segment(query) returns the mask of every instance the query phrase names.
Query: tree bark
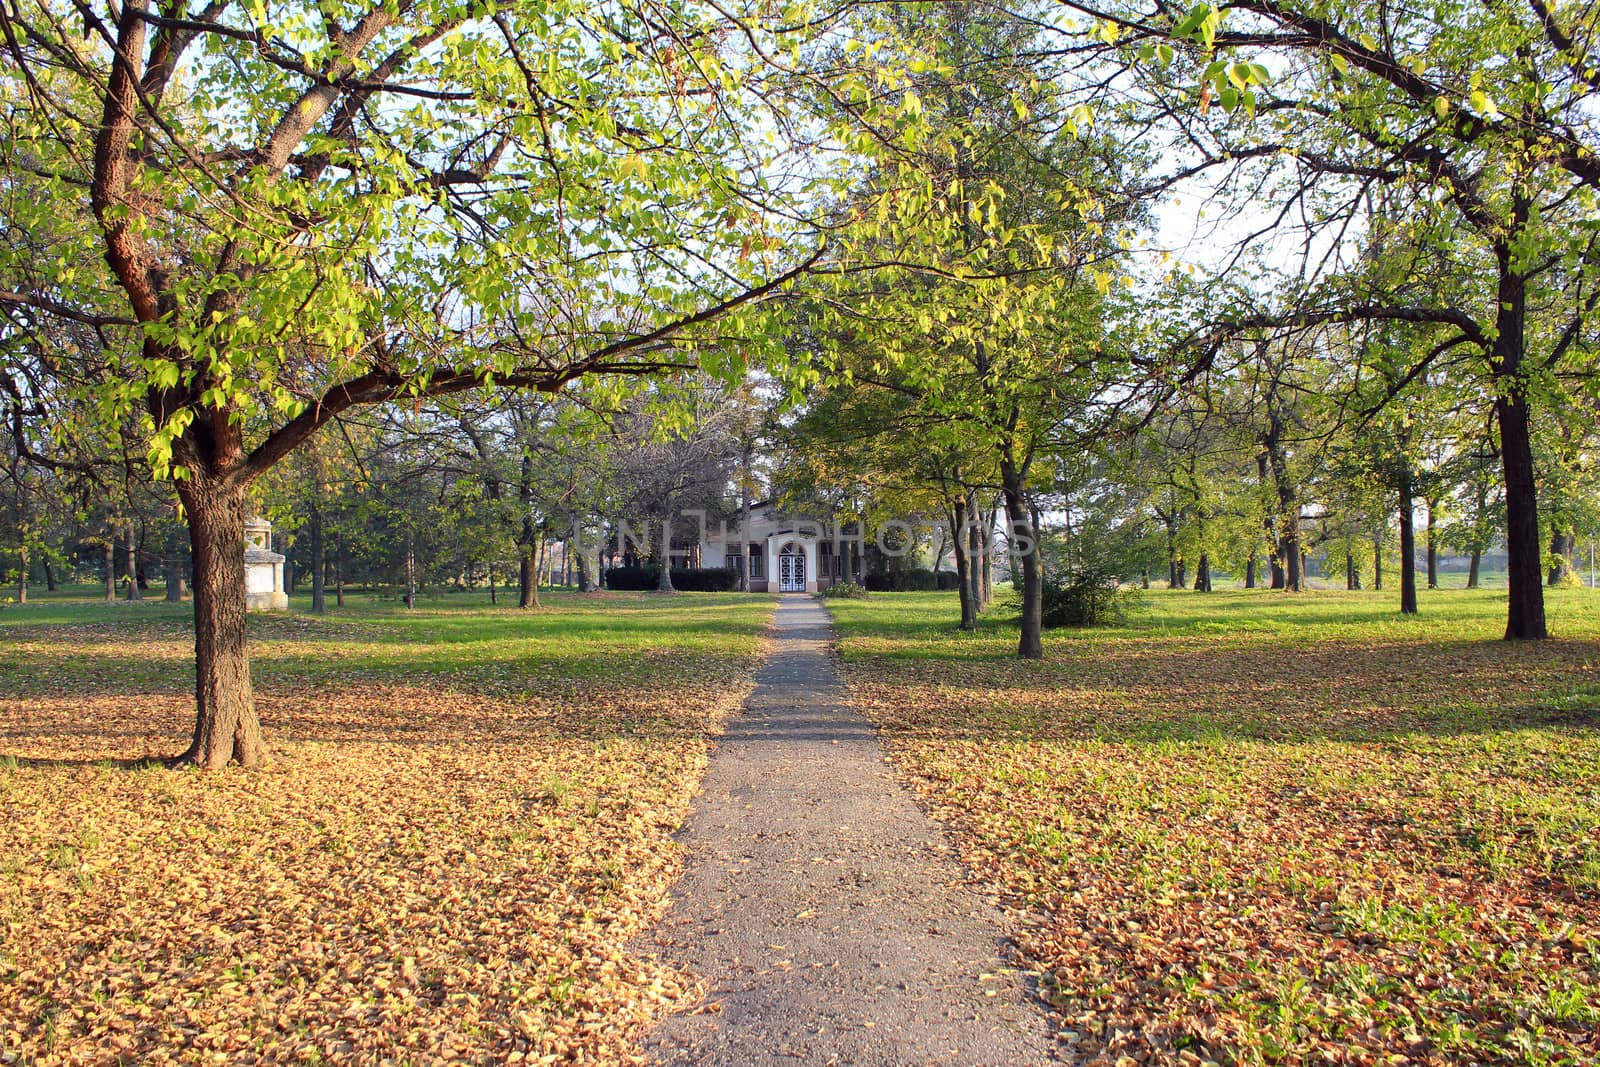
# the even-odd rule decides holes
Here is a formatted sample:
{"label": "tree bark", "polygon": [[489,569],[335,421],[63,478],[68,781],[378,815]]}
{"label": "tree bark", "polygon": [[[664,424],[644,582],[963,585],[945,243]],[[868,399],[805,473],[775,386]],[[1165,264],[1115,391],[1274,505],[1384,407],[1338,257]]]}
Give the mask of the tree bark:
{"label": "tree bark", "polygon": [[1025,552],[1019,552],[1022,575],[1021,600],[1021,630],[1018,647],[1018,658],[1039,659],[1043,658],[1042,637],[1042,569],[1038,541],[1038,534],[1026,497],[1024,477],[1011,463],[1002,463],[1002,476],[1004,486],[1003,497],[1013,540],[1018,533],[1030,541]]}
{"label": "tree bark", "polygon": [[1244,587],[1247,589],[1254,589],[1256,586],[1257,550],[1252,550],[1247,560]]}
{"label": "tree bark", "polygon": [[126,530],[125,552],[128,582],[127,600],[131,602],[142,601],[143,597],[138,582],[138,569],[137,546],[135,535],[135,527],[133,521],[129,520]]}
{"label": "tree bark", "polygon": [[1466,585],[1467,589],[1478,589],[1480,584],[1480,572],[1482,552],[1478,547],[1474,546],[1470,555],[1469,570]]}
{"label": "tree bark", "polygon": [[248,768],[257,765],[263,754],[261,728],[255,707],[247,651],[244,548],[245,496],[242,486],[191,477],[177,484],[190,530],[193,559],[193,597],[196,625],[196,722],[192,745],[178,760],[217,770],[233,760]]}
{"label": "tree bark", "polygon": [[319,505],[314,499],[310,506],[309,525],[312,583],[312,597],[311,610],[313,614],[323,615],[326,610],[325,581],[326,559],[323,522]]}
{"label": "tree bark", "polygon": [[661,540],[657,554],[659,566],[657,591],[663,593],[675,592],[671,577],[671,542],[673,531],[672,512],[674,505],[674,498],[670,493],[666,499],[661,530]]}
{"label": "tree bark", "polygon": [[1437,499],[1425,500],[1428,512],[1426,531],[1426,546],[1427,588],[1435,591],[1438,587],[1437,522],[1436,518]]}
{"label": "tree bark", "polygon": [[957,570],[957,584],[961,615],[959,628],[968,631],[975,630],[977,625],[977,610],[972,601],[970,574],[972,569],[970,555],[964,548],[961,534],[967,515],[965,502],[958,500],[952,506],[952,529],[954,533],[954,554]]}
{"label": "tree bark", "polygon": [[404,602],[407,609],[413,609],[415,605],[416,584],[415,579],[415,555],[414,534],[408,531],[406,544],[405,563],[406,587]]}
{"label": "tree bark", "polygon": [[180,603],[183,596],[183,571],[181,559],[174,555],[169,555],[165,562],[165,600],[170,603]]}
{"label": "tree bark", "polygon": [[1382,555],[1383,548],[1381,537],[1374,537],[1374,578],[1373,587],[1374,591],[1382,591],[1383,566]]}
{"label": "tree bark", "polygon": [[[1544,606],[1536,481],[1527,392],[1521,373],[1525,344],[1526,280],[1512,269],[1513,252],[1508,243],[1502,242],[1496,248],[1498,272],[1496,334],[1491,364],[1496,386],[1495,410],[1500,432],[1507,524],[1508,610],[1506,640],[1544,639],[1548,636]],[[1513,213],[1518,220],[1526,216],[1524,194],[1518,193]]]}
{"label": "tree bark", "polygon": [[108,532],[103,547],[104,589],[104,600],[108,603],[113,603],[117,600],[116,583],[115,546],[112,533]]}
{"label": "tree bark", "polygon": [[1416,614],[1418,610],[1416,579],[1416,553],[1414,524],[1414,504],[1411,473],[1408,467],[1401,472],[1398,490],[1398,512],[1400,531],[1401,581],[1401,613],[1406,614]]}
{"label": "tree bark", "polygon": [[1571,583],[1574,579],[1575,572],[1571,558],[1576,542],[1575,531],[1569,530],[1563,533],[1557,524],[1553,523],[1550,549],[1552,557],[1552,563],[1548,577],[1548,584],[1553,587]]}
{"label": "tree bark", "polygon": [[42,561],[43,572],[45,576],[47,592],[57,592],[57,579],[50,559],[47,554]]}
{"label": "tree bark", "polygon": [[1346,569],[1347,591],[1354,591],[1360,589],[1359,578],[1355,565],[1353,552],[1347,550],[1346,557]]}
{"label": "tree bark", "polygon": [[1197,564],[1193,590],[1199,592],[1211,592],[1212,588],[1210,572],[1210,565],[1208,553],[1202,551]]}
{"label": "tree bark", "polygon": [[493,559],[492,558],[486,562],[486,573],[488,585],[488,589],[491,606],[498,606],[495,568]]}

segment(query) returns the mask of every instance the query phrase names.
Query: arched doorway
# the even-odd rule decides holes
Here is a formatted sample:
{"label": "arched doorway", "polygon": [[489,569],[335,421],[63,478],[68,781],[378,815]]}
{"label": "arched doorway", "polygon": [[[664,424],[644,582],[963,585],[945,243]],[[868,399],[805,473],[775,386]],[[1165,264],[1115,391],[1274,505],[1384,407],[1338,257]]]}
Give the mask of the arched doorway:
{"label": "arched doorway", "polygon": [[778,558],[779,592],[803,592],[806,588],[806,558],[803,547],[791,541],[781,548]]}

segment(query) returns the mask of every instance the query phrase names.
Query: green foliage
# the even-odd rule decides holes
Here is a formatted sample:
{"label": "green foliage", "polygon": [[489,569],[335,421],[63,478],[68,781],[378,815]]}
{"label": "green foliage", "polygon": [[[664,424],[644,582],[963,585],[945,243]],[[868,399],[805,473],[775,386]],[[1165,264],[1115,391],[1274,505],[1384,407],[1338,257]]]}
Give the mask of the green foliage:
{"label": "green foliage", "polygon": [[[1126,620],[1127,610],[1137,601],[1138,591],[1124,588],[1114,568],[1101,561],[1085,561],[1067,565],[1059,570],[1045,572],[1042,583],[1042,625],[1047,629],[1070,627],[1078,628],[1117,625]],[[1021,608],[1020,595],[1012,594],[1012,606]]]}
{"label": "green foliage", "polygon": [[854,582],[837,582],[822,590],[820,595],[826,599],[866,599],[869,595],[867,588]]}
{"label": "green foliage", "polygon": [[[685,568],[673,567],[671,574],[673,589],[679,592],[730,592],[738,586],[738,572],[730,568]],[[648,591],[658,589],[661,569],[655,564],[641,566],[621,566],[606,570],[605,587],[612,590]]]}

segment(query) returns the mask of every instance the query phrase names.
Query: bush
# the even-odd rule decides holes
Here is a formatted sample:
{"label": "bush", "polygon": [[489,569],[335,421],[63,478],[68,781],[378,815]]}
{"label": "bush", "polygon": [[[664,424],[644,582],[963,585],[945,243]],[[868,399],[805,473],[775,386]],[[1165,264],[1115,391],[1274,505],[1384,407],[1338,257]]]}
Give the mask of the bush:
{"label": "bush", "polygon": [[941,571],[936,574],[924,569],[917,569],[880,573],[873,573],[865,576],[863,582],[868,592],[953,590],[957,588],[959,578],[954,572]]}
{"label": "bush", "polygon": [[738,571],[732,568],[674,568],[671,577],[675,589],[688,592],[728,592],[737,589]]}
{"label": "bush", "polygon": [[[1110,568],[1095,564],[1082,564],[1044,575],[1042,586],[1042,626],[1047,629],[1065,627],[1087,627],[1118,624],[1124,621],[1127,610],[1137,597],[1137,591],[1121,588],[1119,576]],[[1021,593],[1019,589],[1011,596],[1010,605],[1020,610]]]}
{"label": "bush", "polygon": [[[728,592],[737,587],[737,572],[730,568],[672,568],[672,582],[675,590],[689,592]],[[650,591],[658,588],[660,571],[656,564],[640,566],[615,567],[606,572],[605,581],[606,588],[617,591]]]}
{"label": "bush", "polygon": [[869,595],[866,588],[853,582],[841,582],[830,586],[822,591],[821,595],[825,598],[852,599],[864,599]]}

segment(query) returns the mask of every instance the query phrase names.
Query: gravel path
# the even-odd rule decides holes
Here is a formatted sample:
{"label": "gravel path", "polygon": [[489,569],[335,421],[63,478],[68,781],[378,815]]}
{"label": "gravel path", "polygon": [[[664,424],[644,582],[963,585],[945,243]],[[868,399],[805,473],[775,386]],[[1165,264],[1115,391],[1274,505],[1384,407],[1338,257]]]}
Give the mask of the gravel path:
{"label": "gravel path", "polygon": [[671,910],[651,936],[659,953],[702,978],[709,990],[705,1004],[664,1021],[646,1040],[657,1061],[669,1064],[1023,1065],[1058,1062],[1043,1009],[1004,962],[999,913],[961,885],[963,874],[939,831],[892,776],[870,722],[847,706],[828,649],[831,629],[826,611],[811,598],[785,598],[777,609],[777,644],[742,715],[731,723],[712,758],[700,798],[680,837],[691,853]]}

